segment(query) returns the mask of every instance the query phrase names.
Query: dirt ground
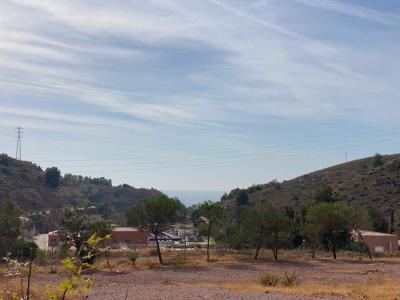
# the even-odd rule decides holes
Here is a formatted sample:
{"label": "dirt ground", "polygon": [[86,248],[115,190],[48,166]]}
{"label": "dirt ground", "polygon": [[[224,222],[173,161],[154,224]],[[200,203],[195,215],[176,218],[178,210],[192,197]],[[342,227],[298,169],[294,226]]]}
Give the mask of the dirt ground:
{"label": "dirt ground", "polygon": [[[344,258],[335,261],[329,258],[315,259],[284,258],[276,263],[270,259],[226,262],[213,262],[190,266],[178,266],[170,265],[162,267],[141,268],[120,270],[116,261],[111,263],[116,267],[112,272],[105,269],[96,271],[92,274],[95,284],[93,289],[85,295],[86,299],[104,300],[109,299],[213,299],[336,299],[400,299],[400,259],[382,259],[370,261],[366,259]],[[282,279],[287,274],[292,274],[297,273],[297,284],[290,287],[279,284],[274,287],[265,287],[260,284],[260,276],[265,273],[273,274]],[[60,282],[61,274],[36,274],[35,283],[40,286],[50,283]]]}

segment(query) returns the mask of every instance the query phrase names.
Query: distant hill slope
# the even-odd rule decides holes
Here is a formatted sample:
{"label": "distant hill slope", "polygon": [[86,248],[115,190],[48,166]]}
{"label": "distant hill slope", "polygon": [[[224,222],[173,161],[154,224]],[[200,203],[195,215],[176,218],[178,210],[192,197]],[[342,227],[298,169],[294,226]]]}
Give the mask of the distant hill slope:
{"label": "distant hill slope", "polygon": [[1,153],[0,158],[0,204],[7,200],[12,200],[21,209],[26,212],[48,210],[58,210],[65,207],[82,207],[97,206],[99,213],[118,220],[119,216],[124,216],[126,209],[145,198],[162,195],[160,191],[153,189],[135,188],[128,185],[112,186],[110,181],[103,178],[87,178],[80,176],[65,175],[60,184],[57,188],[50,187],[45,181],[45,173],[39,166],[27,161],[19,161],[9,157]]}
{"label": "distant hill slope", "polygon": [[[277,182],[271,182],[267,184],[257,185],[245,189],[248,195],[250,204],[267,202],[277,204],[281,206],[305,207],[313,201],[315,193],[319,188],[325,185],[331,186],[338,195],[340,199],[352,205],[387,210],[393,207],[396,211],[400,213],[400,154],[382,156],[381,164],[377,166],[375,157],[370,157],[338,165],[298,177],[281,183]],[[235,189],[221,199],[229,206],[236,206],[236,197],[240,194],[241,189]]]}

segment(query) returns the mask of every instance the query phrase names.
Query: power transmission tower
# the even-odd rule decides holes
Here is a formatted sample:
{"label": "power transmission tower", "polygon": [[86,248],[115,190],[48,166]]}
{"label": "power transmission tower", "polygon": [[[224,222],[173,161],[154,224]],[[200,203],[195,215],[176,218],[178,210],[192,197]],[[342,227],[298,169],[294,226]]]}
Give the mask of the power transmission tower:
{"label": "power transmission tower", "polygon": [[16,154],[16,158],[17,160],[21,160],[22,155],[21,154],[22,151],[21,142],[22,137],[23,129],[22,127],[17,127],[16,130],[17,137]]}

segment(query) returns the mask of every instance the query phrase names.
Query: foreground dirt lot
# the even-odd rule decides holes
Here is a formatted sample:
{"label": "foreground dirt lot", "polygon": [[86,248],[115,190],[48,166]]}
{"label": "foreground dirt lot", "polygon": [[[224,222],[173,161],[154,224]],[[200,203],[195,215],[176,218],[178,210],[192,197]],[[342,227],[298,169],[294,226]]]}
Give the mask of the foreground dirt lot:
{"label": "foreground dirt lot", "polygon": [[[98,262],[96,269],[89,271],[96,284],[91,291],[82,296],[70,296],[66,299],[94,299],[98,300],[115,299],[233,299],[374,299],[390,300],[400,299],[400,259],[378,259],[371,261],[365,258],[351,257],[344,255],[335,261],[328,257],[311,260],[305,256],[301,257],[296,252],[283,255],[280,261],[275,262],[266,254],[263,259],[257,261],[250,259],[249,255],[226,253],[214,254],[212,263],[204,262],[204,253],[189,254],[183,265],[181,253],[167,253],[166,257],[168,265],[161,267],[156,263],[156,257],[142,255],[135,267],[120,257],[112,257],[111,262],[113,267],[112,271],[105,267],[105,261]],[[54,286],[62,280],[62,274],[49,274],[42,269],[35,274],[33,281],[36,290],[42,291],[47,283]],[[279,277],[280,282],[275,286],[267,287],[260,284],[260,276],[266,273]],[[285,274],[296,274],[296,282],[291,287],[285,284]],[[44,299],[46,295],[36,292],[36,299]]]}
{"label": "foreground dirt lot", "polygon": [[[150,264],[143,259],[148,268],[142,267],[122,270],[122,262],[116,259],[112,262],[115,268],[112,272],[106,269],[96,270],[92,276],[96,286],[85,296],[89,299],[240,299],[400,299],[400,259],[379,259],[371,261],[365,258],[354,258],[344,257],[334,261],[329,257],[313,260],[306,258],[299,258],[295,255],[286,255],[279,262],[274,262],[269,257],[256,261],[228,254],[219,253],[211,263],[204,262],[202,256],[200,261],[198,256],[189,257],[188,263],[177,265],[177,256],[171,256],[169,261],[176,262],[164,267],[160,267],[156,264]],[[272,274],[279,277],[282,282],[273,287],[266,287],[260,284],[260,276],[266,273]],[[56,281],[60,275],[39,275],[36,279],[40,284]],[[284,285],[284,274],[297,274],[297,284],[288,287]]]}

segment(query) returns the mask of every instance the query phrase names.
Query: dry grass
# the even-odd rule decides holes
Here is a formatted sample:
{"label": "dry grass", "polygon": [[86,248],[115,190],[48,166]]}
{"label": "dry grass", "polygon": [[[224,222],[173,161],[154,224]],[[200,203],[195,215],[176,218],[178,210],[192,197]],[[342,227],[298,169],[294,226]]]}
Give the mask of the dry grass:
{"label": "dry grass", "polygon": [[302,282],[295,286],[291,287],[286,287],[283,285],[278,285],[274,287],[265,287],[259,284],[248,282],[216,283],[202,283],[197,285],[198,287],[209,288],[224,288],[242,292],[276,292],[289,295],[308,296],[322,296],[326,295],[346,297],[363,300],[371,299],[388,300],[396,300],[400,299],[400,280],[385,280],[377,282],[374,282],[379,284],[359,283],[346,283],[342,282],[339,284],[323,282]]}
{"label": "dry grass", "polygon": [[[346,275],[342,279],[328,280],[318,276],[304,279],[292,286],[285,286],[283,279],[275,286],[264,287],[258,282],[226,282],[222,277],[220,282],[208,282],[200,283],[198,287],[213,288],[225,288],[237,291],[261,291],[278,292],[291,295],[333,295],[358,299],[400,300],[400,280],[392,280],[385,266],[392,263],[399,263],[399,257],[374,259],[371,265],[368,259],[354,259],[346,253],[339,253],[338,261],[351,263],[349,268],[337,266],[328,253],[321,253],[311,265],[322,266],[322,269],[316,269],[316,272],[330,273],[332,278],[341,278],[341,274]],[[212,262],[206,262],[206,254],[204,250],[194,250],[186,251],[185,260],[183,251],[164,249],[162,254],[166,265],[160,266],[154,248],[137,249],[139,257],[134,267],[127,257],[131,251],[111,251],[109,257],[113,272],[127,273],[142,269],[206,267],[210,268],[227,265],[233,265],[253,261],[251,251],[228,251],[216,250],[211,253]],[[310,265],[311,259],[306,251],[280,251],[280,261],[274,262],[270,251],[266,250],[261,255],[260,263],[268,264],[283,274],[284,269],[278,269],[281,264],[289,271],[287,266],[291,266],[293,271],[301,269],[302,264]],[[50,274],[50,262],[45,260],[34,264],[34,272],[32,294],[35,296],[31,299],[45,299],[46,293],[44,286],[36,285],[34,277],[39,274]],[[7,291],[19,293],[19,283],[14,280],[4,278],[4,265],[0,265],[0,300],[10,299]],[[110,272],[104,257],[100,257],[94,267],[94,272]],[[62,260],[53,261],[53,269],[59,273],[63,271]],[[70,299],[81,299],[79,295],[71,296]],[[349,276],[358,280],[348,281]]]}
{"label": "dry grass", "polygon": [[[8,278],[0,277],[0,300],[17,299],[22,299],[20,280],[19,278]],[[38,286],[33,283],[31,286],[30,291],[31,299],[46,299],[46,293],[45,289]],[[23,291],[24,295],[26,292],[26,282],[24,282]]]}

